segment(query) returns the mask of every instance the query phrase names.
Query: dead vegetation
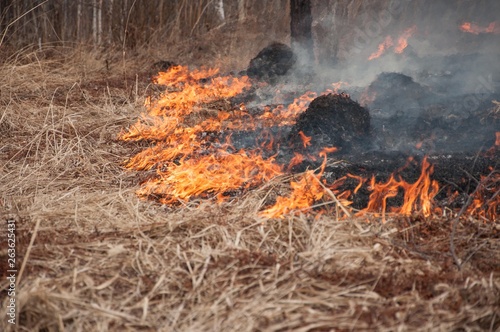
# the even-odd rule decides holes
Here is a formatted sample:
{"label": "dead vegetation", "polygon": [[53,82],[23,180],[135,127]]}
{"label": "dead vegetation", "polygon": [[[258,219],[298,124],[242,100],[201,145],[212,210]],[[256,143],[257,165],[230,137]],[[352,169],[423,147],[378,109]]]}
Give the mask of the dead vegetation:
{"label": "dead vegetation", "polygon": [[[141,176],[123,169],[123,162],[142,148],[135,144],[116,141],[117,133],[135,121],[151,88],[143,69],[150,65],[146,56],[120,58],[114,70],[106,70],[104,57],[70,49],[45,57],[37,51],[21,53],[1,65],[0,102],[0,211],[3,235],[7,220],[15,220],[17,229],[17,325],[10,325],[4,312],[0,321],[0,331],[113,330],[217,331],[402,330],[498,330],[500,326],[500,228],[498,223],[484,223],[468,219],[458,223],[454,238],[456,253],[463,265],[458,270],[449,249],[452,218],[394,218],[384,225],[374,218],[370,224],[363,219],[337,220],[335,210],[317,217],[310,215],[291,216],[283,220],[264,220],[256,216],[268,187],[255,190],[229,203],[218,205],[210,201],[195,202],[175,208],[140,200],[134,195]],[[0,251],[2,308],[6,307],[6,245],[2,235]]]}

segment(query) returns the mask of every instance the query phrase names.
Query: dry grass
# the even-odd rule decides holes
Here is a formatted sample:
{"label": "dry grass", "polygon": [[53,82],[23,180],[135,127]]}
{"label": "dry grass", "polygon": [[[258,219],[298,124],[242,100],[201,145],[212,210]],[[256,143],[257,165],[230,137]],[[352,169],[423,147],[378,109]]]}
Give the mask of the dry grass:
{"label": "dry grass", "polygon": [[[142,69],[147,63],[147,57],[120,58],[115,71],[107,71],[102,58],[84,52],[67,51],[44,60],[36,53],[26,52],[1,65],[0,102],[0,211],[3,234],[7,219],[17,220],[17,268],[24,271],[18,274],[17,295],[17,326],[8,325],[5,313],[0,314],[0,331],[43,331],[72,330],[82,331],[131,330],[199,331],[374,330],[498,330],[500,326],[500,225],[478,223],[471,220],[459,224],[455,238],[457,253],[464,262],[461,269],[457,269],[449,252],[450,220],[395,219],[382,226],[376,219],[370,224],[358,219],[337,221],[334,212],[320,216],[301,215],[281,220],[265,221],[256,217],[266,190],[256,190],[230,203],[217,205],[209,201],[173,208],[138,200],[134,194],[141,176],[123,169],[122,162],[142,147],[115,140],[119,131],[134,122],[150,89]],[[3,235],[0,249],[2,308],[6,305],[5,288],[6,245]],[[205,61],[216,64],[218,57],[208,57]]]}

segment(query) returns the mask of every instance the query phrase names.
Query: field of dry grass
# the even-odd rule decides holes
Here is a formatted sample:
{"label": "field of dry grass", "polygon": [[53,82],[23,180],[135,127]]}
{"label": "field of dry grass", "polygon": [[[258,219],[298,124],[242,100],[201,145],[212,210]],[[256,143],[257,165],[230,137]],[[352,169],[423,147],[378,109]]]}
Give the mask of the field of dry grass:
{"label": "field of dry grass", "polygon": [[[56,49],[46,56],[39,52],[26,50],[7,60],[0,67],[0,230],[1,301],[0,330],[5,331],[137,331],[238,331],[418,330],[497,331],[500,327],[500,225],[467,220],[459,223],[454,241],[462,266],[457,268],[449,249],[452,218],[395,218],[383,225],[374,218],[370,224],[363,219],[337,220],[335,214],[291,216],[282,220],[263,220],[257,216],[266,188],[259,188],[222,206],[206,200],[174,208],[140,200],[134,194],[141,180],[141,174],[125,170],[122,163],[142,148],[139,143],[126,143],[116,139],[120,131],[135,122],[143,107],[144,98],[154,90],[149,83],[147,70],[158,53],[102,56],[89,51]],[[17,228],[17,246],[16,325],[7,322],[6,235],[8,220],[14,220]],[[253,54],[244,54],[229,61],[210,48],[204,55],[179,51],[173,59],[188,64],[227,64],[225,70],[241,68]]]}

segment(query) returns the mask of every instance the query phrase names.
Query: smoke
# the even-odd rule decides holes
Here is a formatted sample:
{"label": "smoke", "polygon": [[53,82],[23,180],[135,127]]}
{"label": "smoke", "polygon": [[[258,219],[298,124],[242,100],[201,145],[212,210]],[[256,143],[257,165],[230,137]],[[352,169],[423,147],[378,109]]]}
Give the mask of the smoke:
{"label": "smoke", "polygon": [[[442,82],[437,82],[436,76],[453,77],[458,93],[474,92],[478,77],[490,74],[496,76],[492,80],[498,79],[498,57],[500,53],[500,34],[484,32],[475,34],[465,32],[459,28],[465,22],[474,22],[477,26],[487,27],[497,20],[500,27],[500,20],[495,13],[500,12],[500,2],[493,0],[470,1],[466,0],[446,1],[377,0],[369,3],[357,1],[351,2],[341,9],[329,6],[328,2],[318,2],[317,6],[322,7],[323,11],[316,9],[322,14],[312,25],[322,33],[316,33],[316,43],[327,47],[334,42],[326,55],[317,50],[317,72],[324,81],[335,79],[349,82],[355,86],[368,86],[381,72],[399,72],[410,76],[420,83],[432,86]],[[398,40],[405,32],[414,29],[407,39],[407,47],[399,54],[395,52]],[[375,59],[368,60],[389,37],[392,42],[392,46]],[[352,13],[352,7],[359,7],[358,12]],[[332,67],[332,62],[338,64]]]}
{"label": "smoke", "polygon": [[[493,100],[500,100],[500,68],[498,64],[500,52],[500,18],[495,14],[500,12],[500,2],[494,0],[458,1],[434,0],[381,0],[368,2],[354,1],[342,3],[318,2],[313,13],[317,15],[313,25],[316,46],[316,85],[324,87],[333,82],[342,81],[350,84],[344,90],[370,110],[374,132],[378,138],[374,148],[412,151],[424,141],[432,142],[424,146],[423,152],[465,152],[487,147],[492,143],[500,125],[499,119],[489,113]],[[468,26],[477,29],[471,33],[463,28],[464,22],[473,22]],[[296,50],[300,62],[302,50]]]}

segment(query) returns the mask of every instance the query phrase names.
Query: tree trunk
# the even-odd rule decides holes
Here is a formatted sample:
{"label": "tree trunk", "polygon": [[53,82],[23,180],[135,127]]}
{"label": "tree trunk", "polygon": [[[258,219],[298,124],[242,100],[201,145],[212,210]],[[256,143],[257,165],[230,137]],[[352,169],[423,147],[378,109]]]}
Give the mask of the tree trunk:
{"label": "tree trunk", "polygon": [[113,0],[110,0],[109,2],[107,14],[108,20],[108,32],[107,41],[108,45],[111,45],[113,42]]}
{"label": "tree trunk", "polygon": [[[225,19],[224,1],[222,0],[215,0],[213,3],[213,11],[215,15],[212,28],[217,28],[223,26],[225,23]],[[199,15],[203,15],[203,12],[202,14]]]}
{"label": "tree trunk", "polygon": [[245,0],[238,0],[238,21],[242,22],[243,21],[244,21],[246,16],[245,7]]}
{"label": "tree trunk", "polygon": [[101,45],[102,39],[101,41],[102,35],[102,10],[103,0],[99,0],[98,5],[97,27],[97,45]]}
{"label": "tree trunk", "polygon": [[291,32],[291,44],[293,51],[299,51],[301,55],[304,54],[308,62],[313,61],[313,46],[312,31],[311,27],[312,23],[311,6],[311,0],[290,0]]}
{"label": "tree trunk", "polygon": [[92,5],[92,34],[94,46],[97,46],[97,0],[93,0]]}
{"label": "tree trunk", "polygon": [[77,8],[76,27],[76,39],[78,43],[81,43],[82,39],[81,25],[82,11],[82,0],[78,0],[77,3]]}

